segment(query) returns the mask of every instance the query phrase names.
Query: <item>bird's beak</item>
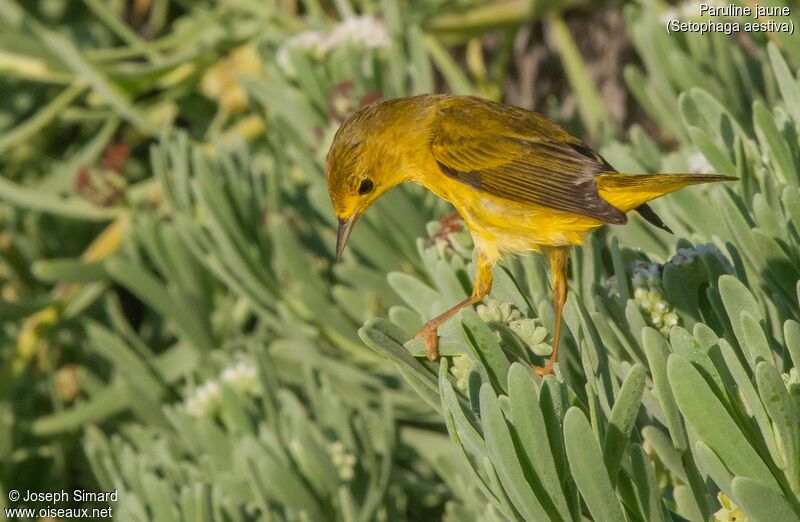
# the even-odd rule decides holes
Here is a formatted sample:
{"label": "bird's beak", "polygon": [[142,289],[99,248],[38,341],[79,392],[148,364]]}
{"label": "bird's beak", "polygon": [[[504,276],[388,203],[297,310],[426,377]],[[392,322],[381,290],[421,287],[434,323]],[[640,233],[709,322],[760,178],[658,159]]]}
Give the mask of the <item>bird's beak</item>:
{"label": "bird's beak", "polygon": [[359,213],[354,213],[350,218],[339,218],[339,223],[337,236],[336,253],[336,259],[339,261],[349,236],[355,223],[359,217]]}

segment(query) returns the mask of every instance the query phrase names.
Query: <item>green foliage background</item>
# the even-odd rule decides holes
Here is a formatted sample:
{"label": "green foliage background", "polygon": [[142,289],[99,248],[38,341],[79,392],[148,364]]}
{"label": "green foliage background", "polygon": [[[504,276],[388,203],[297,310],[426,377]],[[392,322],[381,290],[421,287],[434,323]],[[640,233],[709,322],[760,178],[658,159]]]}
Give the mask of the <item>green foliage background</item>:
{"label": "green foliage background", "polygon": [[[793,521],[800,517],[800,225],[800,39],[790,34],[667,35],[664,19],[692,12],[648,0],[602,6],[520,1],[214,1],[0,1],[0,286],[0,474],[5,508],[9,490],[119,490],[113,513],[122,520],[710,520]],[[513,39],[525,27],[546,30],[575,106],[574,118],[555,113],[574,133],[591,138],[619,171],[640,172],[705,170],[739,177],[737,184],[688,189],[653,204],[675,233],[672,237],[633,219],[629,226],[605,228],[573,255],[564,355],[557,375],[540,380],[527,367],[545,353],[553,315],[545,266],[537,256],[508,259],[496,270],[493,297],[475,311],[465,311],[442,330],[443,360],[431,365],[413,335],[423,322],[467,294],[473,271],[469,236],[436,221],[448,212],[446,204],[414,186],[390,192],[358,225],[343,263],[333,264],[334,222],[321,169],[329,142],[342,118],[368,99],[440,91],[499,98],[512,75]],[[650,123],[621,129],[605,105],[569,24],[573,12],[620,11],[637,57],[624,67],[625,86]]]}

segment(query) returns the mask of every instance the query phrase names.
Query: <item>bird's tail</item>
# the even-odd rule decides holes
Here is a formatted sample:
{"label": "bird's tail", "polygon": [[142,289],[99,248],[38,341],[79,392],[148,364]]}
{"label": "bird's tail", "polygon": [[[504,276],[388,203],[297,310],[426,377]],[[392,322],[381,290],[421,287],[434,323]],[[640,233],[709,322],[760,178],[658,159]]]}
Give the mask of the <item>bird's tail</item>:
{"label": "bird's tail", "polygon": [[712,174],[645,174],[641,175],[610,172],[599,175],[596,179],[597,189],[600,196],[613,206],[623,212],[634,210],[652,200],[690,185],[713,182],[738,180],[734,177]]}

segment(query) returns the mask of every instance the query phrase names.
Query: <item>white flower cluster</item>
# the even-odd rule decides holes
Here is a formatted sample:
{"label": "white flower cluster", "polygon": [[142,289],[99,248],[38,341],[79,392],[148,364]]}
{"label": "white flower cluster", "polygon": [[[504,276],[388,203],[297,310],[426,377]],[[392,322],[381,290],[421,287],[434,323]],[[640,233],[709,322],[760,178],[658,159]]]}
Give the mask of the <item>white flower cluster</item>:
{"label": "white flower cluster", "polygon": [[221,374],[221,380],[234,390],[238,394],[242,396],[254,396],[261,392],[261,386],[256,369],[251,362],[245,360],[241,360],[232,366],[225,369]]}
{"label": "white flower cluster", "polygon": [[337,441],[327,445],[327,451],[334,465],[341,480],[346,481],[352,480],[355,476],[354,469],[356,462],[356,457],[347,451],[341,441]]}
{"label": "white flower cluster", "polygon": [[521,313],[508,302],[501,302],[491,297],[484,300],[484,304],[478,304],[476,311],[480,318],[485,322],[490,322],[509,323],[522,317]]}
{"label": "white flower cluster", "polygon": [[460,355],[453,358],[453,365],[450,369],[451,374],[456,378],[456,387],[461,390],[466,390],[468,386],[468,380],[469,374],[472,368],[472,361],[468,356]]}
{"label": "white flower cluster", "polygon": [[484,322],[491,322],[504,323],[527,344],[536,355],[547,356],[552,352],[552,346],[544,341],[548,334],[546,329],[538,323],[537,319],[524,317],[520,312],[509,303],[505,302],[500,302],[492,298],[484,300],[485,304],[478,305],[476,312]]}
{"label": "white flower cluster", "polygon": [[304,31],[291,37],[285,42],[284,47],[290,48],[294,48],[305,51],[321,51],[326,48],[326,41],[325,34],[320,31]]}
{"label": "white flower cluster", "polygon": [[358,16],[349,18],[339,23],[328,35],[324,42],[323,49],[326,52],[332,49],[349,44],[362,45],[368,48],[382,48],[389,47],[391,41],[387,30],[383,22],[370,16]]}
{"label": "white flower cluster", "polygon": [[[637,260],[630,265],[632,276],[633,296],[642,310],[647,313],[650,320],[661,332],[666,334],[672,326],[678,325],[679,319],[677,315],[670,307],[669,303],[663,298],[661,268],[658,264]],[[665,264],[675,266],[685,266],[692,265],[699,258],[705,255],[712,255],[716,257],[729,273],[734,272],[730,262],[713,244],[709,243],[689,248],[679,248],[676,254]],[[618,293],[618,284],[615,277],[608,279],[609,294]]]}
{"label": "white flower cluster", "polygon": [[671,327],[677,325],[679,321],[677,314],[670,308],[669,304],[663,297],[661,289],[661,276],[658,264],[641,261],[635,261],[632,265],[632,280],[634,300],[638,302],[640,309],[648,314],[650,321],[663,333],[667,333]]}
{"label": "white flower cluster", "polygon": [[320,57],[334,49],[348,45],[364,46],[369,49],[390,47],[391,41],[388,31],[382,21],[370,16],[359,16],[345,19],[328,32],[318,31],[305,31],[290,38],[279,49],[276,56],[277,62],[285,71],[292,72],[292,68],[289,55],[289,49],[295,49],[310,53],[314,56]]}
{"label": "white flower cluster", "polygon": [[218,409],[220,402],[220,388],[217,380],[209,380],[200,385],[194,390],[193,394],[186,398],[184,405],[188,413],[193,416],[198,417],[208,416],[214,414]]}
{"label": "white flower cluster", "polygon": [[800,384],[800,375],[796,367],[792,367],[788,373],[783,373],[782,377],[787,388],[792,384]]}
{"label": "white flower cluster", "polygon": [[219,408],[221,395],[220,382],[228,386],[241,397],[254,396],[261,392],[261,387],[255,367],[249,361],[241,360],[234,365],[223,370],[218,379],[211,379],[198,386],[190,396],[185,399],[184,406],[189,414],[196,417],[211,416],[216,414]]}
{"label": "white flower cluster", "polygon": [[548,331],[533,318],[523,318],[509,323],[509,328],[517,334],[531,349],[537,356],[545,357],[550,355],[553,349],[551,345],[545,341],[548,335]]}

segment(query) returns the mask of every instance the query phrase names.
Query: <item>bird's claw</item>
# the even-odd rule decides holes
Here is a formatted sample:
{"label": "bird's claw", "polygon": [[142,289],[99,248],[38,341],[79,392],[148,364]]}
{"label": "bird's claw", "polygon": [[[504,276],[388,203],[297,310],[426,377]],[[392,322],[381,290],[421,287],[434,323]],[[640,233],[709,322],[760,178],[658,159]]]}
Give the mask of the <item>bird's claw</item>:
{"label": "bird's claw", "polygon": [[428,361],[434,362],[439,359],[438,340],[438,333],[436,329],[434,329],[423,327],[415,337],[425,339],[426,357]]}
{"label": "bird's claw", "polygon": [[554,375],[555,373],[554,368],[554,364],[551,364],[549,361],[542,367],[531,364],[531,367],[535,373],[536,373],[541,377],[548,375]]}

